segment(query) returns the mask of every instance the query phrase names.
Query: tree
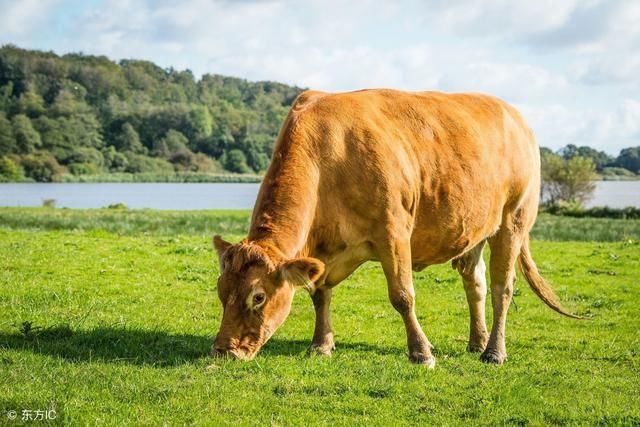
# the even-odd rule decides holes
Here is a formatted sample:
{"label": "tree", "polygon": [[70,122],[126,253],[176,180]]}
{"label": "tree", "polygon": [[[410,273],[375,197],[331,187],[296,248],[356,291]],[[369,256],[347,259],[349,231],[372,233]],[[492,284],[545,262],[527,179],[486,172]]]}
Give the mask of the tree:
{"label": "tree", "polygon": [[31,120],[25,114],[17,114],[12,119],[12,124],[17,146],[17,152],[24,154],[32,152],[41,147],[42,143],[40,135],[37,130],[33,126]]}
{"label": "tree", "polygon": [[140,140],[139,136],[137,132],[130,123],[126,122],[122,125],[120,135],[118,136],[117,145],[118,150],[123,151],[130,151],[134,153],[141,154],[147,154],[148,152],[147,148],[143,146]]}
{"label": "tree", "polygon": [[[160,67],[148,61],[124,60],[117,63],[105,57],[80,54],[57,55],[51,52],[32,51],[8,45],[0,48],[0,115],[0,154],[25,155],[40,151],[52,154],[59,164],[68,167],[73,173],[84,173],[106,169],[110,171],[137,170],[166,170],[170,167],[192,171],[219,171],[223,162],[236,172],[263,171],[269,162],[274,141],[291,104],[302,89],[273,82],[251,82],[241,79],[216,75],[206,75],[197,80],[191,71]],[[94,159],[86,162],[78,160],[94,152],[101,152],[105,160],[102,166]],[[153,159],[147,161],[138,156]]]}
{"label": "tree", "polygon": [[555,153],[543,152],[541,158],[542,168],[541,172],[542,176],[542,199],[545,204],[554,205],[565,202],[582,204],[590,198],[595,188],[595,184],[593,180],[595,176],[595,167],[591,159],[578,156],[571,157],[570,159],[565,159]]}
{"label": "tree", "polygon": [[158,156],[168,158],[172,155],[181,151],[188,150],[187,146],[188,140],[182,133],[171,128],[158,143],[155,148]]}
{"label": "tree", "polygon": [[109,146],[102,151],[104,162],[105,167],[110,171],[115,172],[124,172],[127,168],[129,163],[127,158],[124,154],[117,151],[114,146]]}
{"label": "tree", "polygon": [[576,156],[580,156],[586,158],[590,158],[593,162],[597,171],[601,171],[613,162],[613,158],[603,151],[599,151],[589,146],[580,146],[580,147],[570,144],[559,150],[560,155],[565,159],[568,160]]}
{"label": "tree", "polygon": [[105,163],[104,155],[96,149],[91,147],[80,147],[66,160],[68,160],[70,172],[75,175],[86,175],[95,174],[101,172]]}
{"label": "tree", "polygon": [[42,143],[42,148],[52,154],[59,162],[64,162],[72,155],[75,148],[73,142],[71,134],[76,131],[73,129],[67,129],[65,118],[55,119],[44,116],[41,116],[33,122],[41,137]]}
{"label": "tree", "polygon": [[4,113],[0,111],[0,155],[15,153],[17,149],[17,147],[11,123],[6,117]]}
{"label": "tree", "polygon": [[20,113],[25,114],[30,117],[34,118],[38,117],[44,113],[45,111],[44,101],[40,95],[31,91],[28,91],[20,95],[15,104],[16,113]]}
{"label": "tree", "polygon": [[239,173],[247,173],[252,172],[246,162],[246,158],[243,152],[237,149],[233,149],[225,154],[223,162],[224,168],[232,172]]}
{"label": "tree", "polygon": [[616,160],[616,165],[632,171],[633,173],[640,174],[640,146],[636,147],[626,148],[620,151],[620,153]]}

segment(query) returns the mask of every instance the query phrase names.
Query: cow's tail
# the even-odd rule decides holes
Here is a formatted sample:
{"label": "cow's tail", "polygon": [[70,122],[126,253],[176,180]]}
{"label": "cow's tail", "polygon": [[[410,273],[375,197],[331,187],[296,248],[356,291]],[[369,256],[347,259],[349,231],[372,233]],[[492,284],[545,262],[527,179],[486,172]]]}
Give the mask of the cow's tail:
{"label": "cow's tail", "polygon": [[578,319],[583,319],[585,318],[570,313],[563,308],[553,290],[540,274],[529,250],[529,239],[525,238],[518,259],[521,270],[531,288],[535,293],[548,307],[561,314],[568,317]]}

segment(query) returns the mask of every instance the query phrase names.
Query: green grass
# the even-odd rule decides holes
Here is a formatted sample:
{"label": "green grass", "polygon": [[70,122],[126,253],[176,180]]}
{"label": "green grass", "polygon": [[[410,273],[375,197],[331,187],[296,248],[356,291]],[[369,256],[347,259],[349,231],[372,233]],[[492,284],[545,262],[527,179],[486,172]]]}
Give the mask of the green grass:
{"label": "green grass", "polygon": [[[32,208],[0,208],[0,226],[12,229],[55,230],[102,230],[125,235],[155,234],[164,235],[211,235],[215,233],[242,235],[246,234],[250,221],[250,211],[246,210],[209,211],[205,210],[191,211],[162,211],[142,209],[133,210],[123,209],[54,209]],[[636,240],[640,239],[640,221],[627,219],[575,218],[541,213],[532,233],[532,238],[540,240],[569,241],[607,241]]]}
{"label": "green grass", "polygon": [[591,318],[583,321],[562,318],[545,307],[519,278],[508,320],[507,339],[509,359],[504,366],[487,366],[466,351],[468,313],[460,279],[449,265],[435,266],[414,275],[419,318],[436,349],[438,367],[433,371],[407,363],[405,336],[401,319],[387,301],[385,279],[378,264],[367,263],[335,290],[332,308],[337,348],[332,358],[307,358],[304,354],[313,330],[313,309],[307,293],[298,291],[290,317],[253,362],[211,359],[207,355],[222,314],[215,288],[217,266],[208,235],[226,224],[225,235],[237,241],[246,227],[247,212],[82,211],[50,209],[0,209],[0,417],[9,409],[38,409],[54,405],[68,424],[203,425],[640,425],[640,243],[629,235],[617,242],[533,242],[533,255],[568,309]]}

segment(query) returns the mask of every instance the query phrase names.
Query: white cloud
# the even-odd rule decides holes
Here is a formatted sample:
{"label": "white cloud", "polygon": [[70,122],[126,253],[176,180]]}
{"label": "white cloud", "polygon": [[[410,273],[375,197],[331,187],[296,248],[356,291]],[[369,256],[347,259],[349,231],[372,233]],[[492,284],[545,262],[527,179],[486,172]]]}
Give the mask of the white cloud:
{"label": "white cloud", "polygon": [[442,85],[444,89],[455,91],[475,91],[493,94],[504,98],[511,102],[529,102],[540,99],[552,92],[557,94],[565,89],[567,85],[566,79],[560,75],[554,74],[542,68],[526,64],[480,62],[482,63],[471,63],[455,69],[443,78]]}
{"label": "white cloud", "polygon": [[28,36],[35,30],[46,20],[47,16],[58,1],[54,0],[25,0],[17,1],[5,0],[0,2],[0,9],[2,13],[0,17],[0,34],[14,38],[14,40],[22,40],[24,36]]}
{"label": "white cloud", "polygon": [[13,42],[25,47],[56,50],[59,54],[76,50],[115,58],[142,58],[179,69],[189,68],[197,75],[208,72],[261,80],[267,79],[327,90],[349,90],[367,87],[393,87],[412,90],[484,91],[523,106],[525,116],[532,122],[542,144],[557,147],[568,143],[589,144],[615,152],[622,144],[638,145],[640,136],[633,130],[640,84],[640,3],[633,0],[542,0],[520,3],[509,0],[405,0],[397,3],[371,0],[310,0],[302,3],[289,0],[185,0],[181,2],[141,0],[109,0],[89,5],[78,0],[25,0],[0,2],[0,43]]}
{"label": "white cloud", "polygon": [[555,30],[565,24],[579,4],[579,0],[542,0],[523,2],[504,0],[489,1],[485,0],[467,0],[452,2],[444,0],[433,0],[426,3],[426,7],[431,11],[428,21],[437,25],[441,29],[449,32],[477,37],[512,36],[521,37],[525,35]]}
{"label": "white cloud", "polygon": [[556,149],[568,144],[586,145],[615,154],[621,149],[630,146],[637,146],[640,141],[640,101],[633,99],[624,99],[613,111],[603,112],[593,108],[583,111],[573,110],[562,105],[534,106],[522,104],[518,106],[534,131],[539,144]]}

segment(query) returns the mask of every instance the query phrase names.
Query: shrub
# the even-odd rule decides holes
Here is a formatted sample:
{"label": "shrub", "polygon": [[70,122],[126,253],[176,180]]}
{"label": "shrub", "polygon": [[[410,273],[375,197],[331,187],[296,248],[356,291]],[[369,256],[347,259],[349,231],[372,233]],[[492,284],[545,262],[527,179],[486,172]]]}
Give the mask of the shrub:
{"label": "shrub", "polygon": [[95,165],[98,169],[102,168],[105,162],[104,156],[101,152],[94,148],[88,147],[81,147],[76,149],[72,155],[68,159],[69,163],[83,163]]}
{"label": "shrub", "polygon": [[55,208],[56,204],[56,199],[51,198],[47,198],[42,200],[42,207],[49,208]]}
{"label": "shrub", "polygon": [[223,155],[221,159],[223,164],[226,169],[232,172],[239,173],[248,173],[252,172],[247,164],[245,155],[241,150],[233,149]]}
{"label": "shrub", "polygon": [[594,177],[595,179],[595,168],[592,160],[579,156],[575,156],[568,159],[564,159],[558,155],[551,152],[543,152],[541,157],[542,167],[542,198],[546,205],[553,205],[565,202],[574,203],[581,205],[590,198],[595,188]]}
{"label": "shrub", "polygon": [[121,210],[125,210],[129,208],[123,203],[121,202],[118,203],[107,205],[107,209]]}
{"label": "shrub", "polygon": [[92,175],[97,174],[101,172],[101,168],[94,164],[90,163],[73,163],[68,166],[70,172],[74,175]]}
{"label": "shrub", "polygon": [[186,148],[183,148],[174,153],[170,155],[169,160],[174,166],[177,171],[191,171],[195,169],[192,166],[195,156],[193,152]]}
{"label": "shrub", "polygon": [[627,169],[620,167],[607,167],[602,170],[601,174],[604,179],[610,179],[614,180],[618,178],[635,178],[636,174]]}
{"label": "shrub", "polygon": [[550,206],[543,210],[552,214],[572,217],[583,218],[591,217],[592,218],[630,219],[640,219],[640,208],[635,207],[617,208],[613,208],[606,206],[586,209],[574,204],[565,204],[561,203],[556,205]]}
{"label": "shrub", "polygon": [[129,163],[126,155],[122,153],[117,151],[114,146],[110,146],[103,150],[104,166],[111,171],[116,172],[124,172],[127,168]]}
{"label": "shrub", "polygon": [[4,157],[0,157],[0,182],[7,182],[16,181],[20,179],[22,175],[20,170],[18,166],[12,159],[6,156],[2,156]]}
{"label": "shrub", "polygon": [[65,172],[65,170],[49,152],[36,152],[25,156],[21,159],[21,165],[25,172],[25,175],[39,182],[52,182],[56,176]]}
{"label": "shrub", "polygon": [[157,158],[153,158],[129,152],[125,153],[128,163],[128,165],[125,170],[131,173],[173,173],[174,169],[172,165],[165,160]]}
{"label": "shrub", "polygon": [[218,173],[223,171],[223,169],[219,163],[215,160],[208,156],[202,153],[196,153],[192,161],[192,165],[196,168],[192,170],[203,173]]}

